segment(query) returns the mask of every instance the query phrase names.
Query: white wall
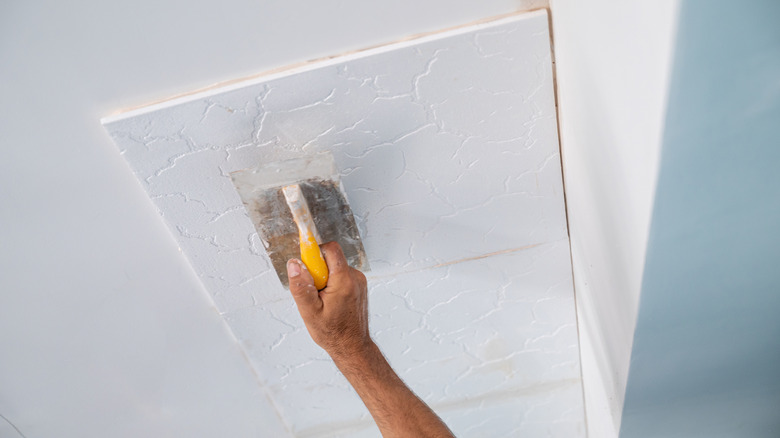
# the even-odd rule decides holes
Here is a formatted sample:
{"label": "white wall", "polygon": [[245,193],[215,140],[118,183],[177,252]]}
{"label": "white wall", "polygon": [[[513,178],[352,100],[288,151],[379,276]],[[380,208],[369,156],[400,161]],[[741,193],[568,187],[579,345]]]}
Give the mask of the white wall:
{"label": "white wall", "polygon": [[534,1],[487,0],[482,2],[437,0],[423,3],[411,0],[381,3],[347,0],[338,2],[225,0],[212,6],[186,1],[81,2],[3,2],[0,8],[0,129],[3,147],[0,162],[0,337],[0,434],[13,437],[17,429],[27,437],[168,436],[283,436],[285,432],[241,354],[144,193],[98,120],[115,110],[298,61],[334,54],[532,6]]}
{"label": "white wall", "polygon": [[656,181],[678,4],[672,0],[661,2],[635,2],[552,0],[551,5],[557,69],[559,118],[579,324],[586,411],[590,437],[613,438],[619,429]]}

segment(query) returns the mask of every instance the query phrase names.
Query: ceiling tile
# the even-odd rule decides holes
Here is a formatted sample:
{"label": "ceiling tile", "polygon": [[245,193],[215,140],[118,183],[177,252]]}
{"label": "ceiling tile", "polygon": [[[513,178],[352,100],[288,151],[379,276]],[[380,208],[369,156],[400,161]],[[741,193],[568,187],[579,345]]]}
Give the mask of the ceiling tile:
{"label": "ceiling tile", "polygon": [[[370,261],[371,312],[374,336],[398,371],[421,396],[447,413],[465,434],[489,430],[525,430],[550,419],[565,431],[581,431],[583,422],[575,313],[558,144],[547,15],[542,11],[499,19],[309,64],[201,92],[106,119],[104,123],[168,225],[250,359],[282,414],[299,436],[375,434],[363,405],[324,353],[310,340],[288,293],[281,286],[227,173],[267,162],[323,151],[333,152]],[[474,418],[470,427],[456,418]],[[528,409],[523,415],[501,416]]]}

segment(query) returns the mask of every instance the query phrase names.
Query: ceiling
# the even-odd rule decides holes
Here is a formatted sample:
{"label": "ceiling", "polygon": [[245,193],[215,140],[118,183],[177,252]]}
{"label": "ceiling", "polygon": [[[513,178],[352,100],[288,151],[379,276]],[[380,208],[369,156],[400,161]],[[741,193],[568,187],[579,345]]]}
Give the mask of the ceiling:
{"label": "ceiling", "polygon": [[227,173],[266,162],[328,150],[334,154],[369,257],[372,328],[377,341],[404,379],[446,419],[457,433],[517,433],[538,428],[573,437],[584,434],[577,337],[553,95],[547,14],[541,11],[496,20],[305,65],[175,99],[105,119],[104,124],[151,197],[251,361],[282,419],[296,436],[328,436],[349,432],[358,437],[377,434],[363,406],[324,354],[308,337],[288,292],[282,288]]}

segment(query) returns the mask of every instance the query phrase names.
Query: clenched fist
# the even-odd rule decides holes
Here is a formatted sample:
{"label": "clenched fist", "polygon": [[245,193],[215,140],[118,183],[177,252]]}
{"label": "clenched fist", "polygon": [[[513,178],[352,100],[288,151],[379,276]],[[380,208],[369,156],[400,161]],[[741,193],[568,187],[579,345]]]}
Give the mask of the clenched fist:
{"label": "clenched fist", "polygon": [[290,289],[308,331],[315,342],[333,358],[358,354],[370,347],[372,343],[369,332],[368,315],[367,282],[364,274],[348,265],[342,250],[338,243],[330,242],[320,246],[329,271],[329,277],[326,287],[319,291],[315,287],[313,279],[303,263],[296,259],[289,260],[287,265]]}

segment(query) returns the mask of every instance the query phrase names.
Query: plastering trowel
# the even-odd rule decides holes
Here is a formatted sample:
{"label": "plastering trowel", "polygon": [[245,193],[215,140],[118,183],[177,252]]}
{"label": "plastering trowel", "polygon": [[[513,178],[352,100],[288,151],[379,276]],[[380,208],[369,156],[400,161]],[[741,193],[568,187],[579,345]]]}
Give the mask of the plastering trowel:
{"label": "plastering trowel", "polygon": [[354,217],[345,195],[333,157],[329,152],[294,159],[261,164],[256,167],[231,173],[231,177],[264,246],[283,285],[288,288],[286,263],[291,258],[300,258],[306,265],[315,280],[318,290],[326,286],[328,271],[319,248],[320,244],[331,241],[339,243],[350,266],[366,272],[369,268],[367,260]]}

